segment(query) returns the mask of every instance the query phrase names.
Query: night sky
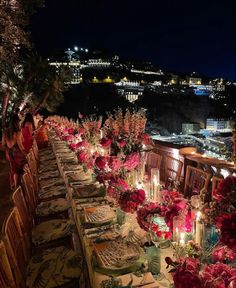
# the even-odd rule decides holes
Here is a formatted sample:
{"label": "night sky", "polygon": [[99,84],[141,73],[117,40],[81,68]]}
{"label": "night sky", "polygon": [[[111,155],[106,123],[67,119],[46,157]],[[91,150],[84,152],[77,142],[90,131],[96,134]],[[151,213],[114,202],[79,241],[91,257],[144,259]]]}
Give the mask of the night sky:
{"label": "night sky", "polygon": [[236,20],[234,4],[235,0],[200,0],[196,1],[152,0],[113,0],[46,0],[46,7],[41,9],[33,16],[31,29],[33,41],[38,51],[44,53],[51,51],[64,50],[75,45],[88,48],[106,49],[126,58],[151,61],[160,68],[182,72],[196,71],[209,76],[220,76],[232,80],[236,80]]}

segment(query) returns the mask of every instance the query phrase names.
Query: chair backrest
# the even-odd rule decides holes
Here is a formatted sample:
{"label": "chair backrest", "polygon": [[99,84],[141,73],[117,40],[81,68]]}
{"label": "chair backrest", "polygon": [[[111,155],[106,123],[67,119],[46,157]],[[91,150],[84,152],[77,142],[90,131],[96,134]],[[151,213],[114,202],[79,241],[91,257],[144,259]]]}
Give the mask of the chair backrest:
{"label": "chair backrest", "polygon": [[2,230],[3,237],[3,241],[5,245],[7,254],[12,271],[17,287],[22,288],[20,287],[25,287],[25,283],[24,279],[25,279],[27,263],[29,259],[29,251],[27,251],[27,247],[21,227],[20,222],[20,217],[18,211],[16,207],[14,207],[7,217],[3,225],[3,232]]}
{"label": "chair backrest", "polygon": [[212,193],[218,186],[219,182],[221,182],[224,178],[223,177],[213,176],[212,179]]}
{"label": "chair backrest", "polygon": [[165,186],[167,187],[170,185],[168,184],[172,184],[175,182],[180,182],[181,172],[182,172],[183,162],[173,157],[169,156],[165,156],[165,162],[164,160],[165,166],[165,172],[164,176]]}
{"label": "chair backrest", "polygon": [[37,161],[34,154],[33,149],[30,149],[30,150],[26,157],[27,159],[28,165],[33,178],[34,183],[37,188],[38,188],[38,172]]}
{"label": "chair backrest", "polygon": [[6,251],[5,246],[2,240],[0,240],[0,287],[2,287],[17,288],[12,272],[9,261]]}
{"label": "chair backrest", "polygon": [[32,171],[29,165],[27,164],[25,164],[24,169],[25,173],[26,171],[30,179],[31,184],[32,183],[34,190],[37,196],[39,189],[38,174],[37,176],[33,175]]}
{"label": "chair backrest", "polygon": [[152,168],[156,168],[160,169],[162,158],[163,157],[159,154],[151,151],[152,152],[148,152],[147,156],[146,169],[147,174],[150,174]]}
{"label": "chair backrest", "polygon": [[36,161],[36,164],[38,168],[39,153],[38,146],[36,141],[34,137],[32,148]]}
{"label": "chair backrest", "polygon": [[35,211],[38,203],[37,198],[36,192],[35,191],[34,186],[28,172],[24,172],[23,177],[22,175],[21,183],[23,190],[26,203],[27,207],[32,218],[33,217],[35,216]]}
{"label": "chair backrest", "polygon": [[211,176],[212,175],[206,172],[201,169],[196,168],[191,166],[187,166],[186,174],[185,178],[184,191],[185,198],[186,197],[190,198],[192,195],[201,194],[205,191],[207,191],[209,183]]}
{"label": "chair backrest", "polygon": [[29,210],[29,207],[27,207],[26,201],[21,187],[20,186],[13,192],[12,197],[12,199],[14,204],[17,208],[20,215],[20,217],[22,221],[23,230],[29,235],[31,232],[31,231],[33,224],[33,219],[31,218],[31,214]]}

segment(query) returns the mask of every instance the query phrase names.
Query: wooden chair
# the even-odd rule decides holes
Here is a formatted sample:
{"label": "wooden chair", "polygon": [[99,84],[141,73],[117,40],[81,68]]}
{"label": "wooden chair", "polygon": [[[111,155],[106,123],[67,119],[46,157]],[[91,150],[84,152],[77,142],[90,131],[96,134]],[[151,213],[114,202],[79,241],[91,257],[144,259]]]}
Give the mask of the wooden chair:
{"label": "wooden chair", "polygon": [[15,206],[10,212],[5,221],[3,225],[3,232],[2,230],[3,237],[3,241],[5,245],[11,268],[16,284],[16,287],[20,288],[25,287],[25,283],[24,279],[26,274],[26,267],[28,259],[29,251],[27,251],[27,247],[23,233],[21,229],[20,220],[18,211]]}
{"label": "wooden chair", "polygon": [[39,156],[39,152],[36,140],[34,139],[33,141],[32,150],[34,154],[36,161],[37,166],[38,168]]}
{"label": "wooden chair", "polygon": [[174,184],[175,183],[180,182],[181,172],[182,172],[183,162],[175,158],[170,156],[166,156],[164,159],[164,165],[165,169],[164,178],[165,187],[169,187],[169,186]]}
{"label": "wooden chair", "polygon": [[224,178],[223,177],[213,176],[212,179],[212,193],[218,186],[219,182],[221,182]]}
{"label": "wooden chair", "polygon": [[21,184],[22,185],[24,194],[25,200],[27,204],[28,210],[30,214],[30,217],[34,218],[35,216],[36,206],[37,208],[38,202],[37,195],[35,190],[34,185],[30,176],[29,172],[25,172],[22,177]]}
{"label": "wooden chair", "polygon": [[163,157],[159,154],[155,152],[151,152],[153,151],[149,152],[148,151],[147,157],[146,168],[146,172],[149,176],[151,174],[151,170],[152,168],[156,168],[160,169],[162,158]]}
{"label": "wooden chair", "polygon": [[38,191],[39,184],[38,183],[38,170],[37,163],[33,150],[31,149],[29,153],[26,155],[28,156],[26,156],[29,168],[32,175],[34,184]]}
{"label": "wooden chair", "polygon": [[[83,265],[82,257],[75,251],[65,246],[62,246],[49,249],[45,249],[39,251],[30,258],[26,255],[30,253],[26,253],[27,246],[25,243],[20,223],[20,217],[17,209],[15,206],[9,214],[3,225],[3,240],[9,260],[11,270],[15,280],[17,288],[23,288],[27,287],[32,288],[39,287],[43,288],[52,287],[69,287],[77,287],[75,283],[78,283],[82,272],[82,263]],[[72,282],[75,286],[70,286]],[[10,286],[0,286],[5,288]]]}
{"label": "wooden chair", "polygon": [[20,186],[13,192],[12,197],[12,199],[15,206],[18,210],[20,216],[22,231],[23,229],[24,236],[26,240],[27,244],[29,251],[31,248],[31,241],[29,242],[27,242],[29,239],[29,235],[31,235],[31,233],[34,223],[33,218],[30,213],[29,208],[26,203],[23,193],[22,189]]}
{"label": "wooden chair", "polygon": [[187,168],[185,177],[184,192],[185,197],[186,197],[190,198],[192,195],[201,194],[207,191],[209,183],[211,176],[212,175],[202,170],[188,165]]}
{"label": "wooden chair", "polygon": [[[48,201],[44,202],[48,208],[49,214],[43,216],[45,217],[41,217],[37,215],[38,208],[37,203],[34,199],[34,192],[27,173],[24,173],[22,180],[22,185],[24,192],[23,194],[21,188],[17,189],[14,193],[14,198],[13,200],[20,213],[21,218],[23,222],[23,225],[28,232],[32,227],[32,234],[32,242],[35,247],[44,246],[46,247],[55,246],[62,243],[66,243],[71,240],[71,236],[73,232],[74,228],[74,224],[72,220],[68,219],[68,215],[67,211],[69,204],[66,199],[61,199],[62,203],[56,202],[56,207],[53,207],[54,203],[53,202],[58,200]],[[50,213],[54,210],[55,212],[52,216]],[[57,208],[61,204],[60,209]],[[66,202],[64,205],[64,201]]]}
{"label": "wooden chair", "polygon": [[17,287],[13,275],[9,261],[6,251],[5,246],[2,240],[0,240],[0,287],[18,288]]}

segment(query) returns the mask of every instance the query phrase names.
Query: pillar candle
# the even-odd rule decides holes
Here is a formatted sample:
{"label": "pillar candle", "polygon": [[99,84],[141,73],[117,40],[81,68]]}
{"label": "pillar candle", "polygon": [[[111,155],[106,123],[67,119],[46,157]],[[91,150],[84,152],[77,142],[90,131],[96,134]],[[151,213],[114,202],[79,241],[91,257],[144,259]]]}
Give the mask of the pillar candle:
{"label": "pillar candle", "polygon": [[195,242],[200,245],[201,245],[202,237],[203,228],[203,224],[200,222],[201,218],[201,213],[202,212],[198,211],[196,217],[196,223],[195,228],[196,226],[195,230],[196,228],[195,235]]}

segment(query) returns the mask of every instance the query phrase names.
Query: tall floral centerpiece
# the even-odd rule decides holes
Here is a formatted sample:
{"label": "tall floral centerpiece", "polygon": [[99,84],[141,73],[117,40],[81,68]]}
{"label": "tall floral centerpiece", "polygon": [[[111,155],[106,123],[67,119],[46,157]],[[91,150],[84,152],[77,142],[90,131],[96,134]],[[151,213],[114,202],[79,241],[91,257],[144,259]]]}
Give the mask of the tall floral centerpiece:
{"label": "tall floral centerpiece", "polygon": [[221,180],[217,188],[213,191],[212,196],[212,200],[210,203],[206,203],[203,208],[204,213],[205,217],[205,222],[209,225],[214,225],[220,229],[220,235],[221,233],[220,241],[229,247],[236,250],[236,235],[235,231],[236,227],[236,206],[235,208],[236,200],[236,176],[229,176],[226,178]]}
{"label": "tall floral centerpiece", "polygon": [[107,142],[109,138],[111,155],[119,158],[123,165],[122,166],[123,178],[129,178],[128,175],[132,174],[133,170],[138,170],[138,168],[143,167],[140,162],[143,159],[141,153],[147,145],[151,145],[151,141],[149,135],[145,131],[146,120],[147,121],[144,109],[137,110],[133,110],[127,109],[124,113],[121,109],[117,109],[113,114],[108,114],[103,130],[104,132],[104,137],[103,141]]}

